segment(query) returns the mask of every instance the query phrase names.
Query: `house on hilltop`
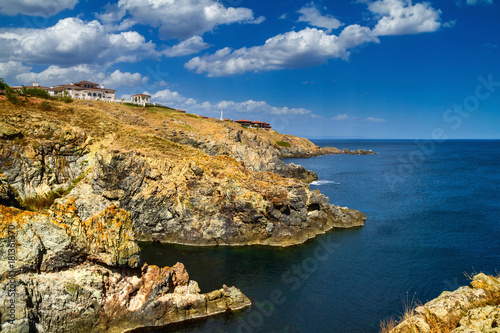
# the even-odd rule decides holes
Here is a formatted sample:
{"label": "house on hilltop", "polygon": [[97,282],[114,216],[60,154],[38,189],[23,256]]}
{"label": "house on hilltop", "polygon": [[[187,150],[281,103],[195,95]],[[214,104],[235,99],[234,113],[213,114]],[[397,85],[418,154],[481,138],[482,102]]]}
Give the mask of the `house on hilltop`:
{"label": "house on hilltop", "polygon": [[145,103],[150,104],[151,102],[151,96],[146,94],[134,94],[136,95],[131,95],[131,100],[132,102],[141,103]]}
{"label": "house on hilltop", "polygon": [[104,88],[104,86],[99,84],[84,80],[76,83],[71,82],[69,85],[65,84],[51,87],[48,90],[49,95],[58,97],[69,96],[74,99],[95,100],[114,102],[116,101],[116,96],[115,94],[116,90],[108,88]]}
{"label": "house on hilltop", "polygon": [[[47,91],[50,96],[59,97],[63,97],[67,96],[73,99],[88,100],[96,100],[108,102],[123,102],[123,100],[116,100],[116,89],[105,88],[104,85],[85,80],[79,82],[54,86],[48,87],[42,86],[37,82],[35,82],[31,85],[25,87],[29,89],[34,88],[41,89]],[[131,96],[131,103],[142,105],[151,104],[151,96],[146,94],[137,94]],[[23,88],[21,87],[12,87],[13,89],[20,90]]]}
{"label": "house on hilltop", "polygon": [[235,122],[245,127],[254,128],[258,128],[265,129],[271,131],[271,126],[269,123],[258,121],[252,121],[244,119],[242,119],[235,121]]}

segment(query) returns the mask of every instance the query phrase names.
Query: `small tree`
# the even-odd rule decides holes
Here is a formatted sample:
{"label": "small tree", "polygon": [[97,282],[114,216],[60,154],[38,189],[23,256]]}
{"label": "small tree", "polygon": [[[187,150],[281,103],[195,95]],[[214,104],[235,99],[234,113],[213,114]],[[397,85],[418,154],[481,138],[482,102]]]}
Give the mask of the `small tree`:
{"label": "small tree", "polygon": [[12,92],[12,88],[6,83],[5,82],[3,78],[0,78],[0,90],[6,90],[8,92]]}

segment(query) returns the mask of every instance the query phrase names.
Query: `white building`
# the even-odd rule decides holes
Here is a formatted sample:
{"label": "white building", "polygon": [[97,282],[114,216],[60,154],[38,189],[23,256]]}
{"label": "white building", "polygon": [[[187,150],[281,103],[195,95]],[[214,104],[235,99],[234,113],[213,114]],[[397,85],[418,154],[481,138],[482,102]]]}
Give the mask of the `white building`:
{"label": "white building", "polygon": [[[116,90],[104,87],[103,85],[84,80],[79,82],[54,86],[51,86],[50,88],[42,86],[35,82],[31,85],[25,88],[35,88],[47,91],[50,96],[61,97],[69,96],[73,99],[88,100],[96,100],[110,102],[129,102],[144,106],[147,104],[151,104],[151,96],[146,94],[140,94],[132,95],[130,101],[126,101],[123,99],[116,99]],[[22,87],[13,87],[13,88],[21,91]]]}
{"label": "white building", "polygon": [[61,97],[68,96],[74,99],[93,100],[97,100],[113,102],[117,102],[115,92],[117,91],[113,89],[106,88],[102,85],[88,81],[82,81],[75,83],[71,82],[69,85],[59,85],[54,87],[50,87],[47,91],[48,91],[49,95]]}
{"label": "white building", "polygon": [[146,104],[151,104],[151,96],[146,94],[134,94],[136,95],[131,95],[131,100],[133,103]]}

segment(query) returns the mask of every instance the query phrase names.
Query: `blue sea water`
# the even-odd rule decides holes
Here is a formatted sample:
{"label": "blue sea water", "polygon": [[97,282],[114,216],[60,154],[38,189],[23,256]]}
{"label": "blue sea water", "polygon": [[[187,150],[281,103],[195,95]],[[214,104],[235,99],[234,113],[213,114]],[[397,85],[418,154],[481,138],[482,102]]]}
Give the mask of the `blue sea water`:
{"label": "blue sea water", "polygon": [[310,185],[311,189],[318,189],[330,198],[331,203],[360,210],[369,218],[363,228],[331,231],[303,245],[282,249],[265,247],[203,248],[161,244],[142,244],[143,259],[150,264],[173,265],[178,261],[184,263],[192,279],[198,281],[203,293],[220,288],[222,284],[238,286],[254,303],[254,307],[240,313],[157,330],[153,332],[364,332],[378,332],[380,320],[401,313],[407,303],[418,302],[424,303],[446,290],[453,290],[469,282],[464,273],[484,272],[497,275],[500,271],[500,141],[460,140],[443,142],[399,140],[344,140],[340,141],[314,141],[318,145],[354,149],[372,149],[378,155],[333,155],[302,159],[285,159],[319,173],[319,180]]}

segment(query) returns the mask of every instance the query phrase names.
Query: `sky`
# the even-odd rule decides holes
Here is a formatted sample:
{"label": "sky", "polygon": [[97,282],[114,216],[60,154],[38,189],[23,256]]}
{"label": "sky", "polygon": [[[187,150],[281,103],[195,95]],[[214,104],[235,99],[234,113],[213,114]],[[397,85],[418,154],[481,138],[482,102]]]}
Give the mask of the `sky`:
{"label": "sky", "polygon": [[122,0],[109,2],[93,0],[0,0],[0,75],[9,85],[29,85],[35,82],[48,86],[88,80],[117,90],[117,98],[129,98],[130,94],[143,93],[151,95],[153,102],[198,114],[218,118],[222,109],[225,118],[267,121],[279,132],[311,138],[426,139],[500,139],[500,0],[437,0],[429,1],[391,0],[270,1],[254,0]]}

